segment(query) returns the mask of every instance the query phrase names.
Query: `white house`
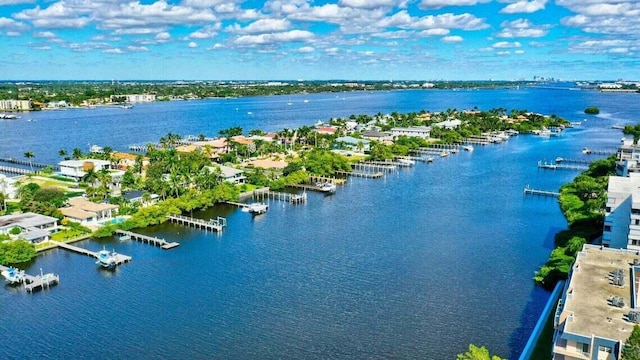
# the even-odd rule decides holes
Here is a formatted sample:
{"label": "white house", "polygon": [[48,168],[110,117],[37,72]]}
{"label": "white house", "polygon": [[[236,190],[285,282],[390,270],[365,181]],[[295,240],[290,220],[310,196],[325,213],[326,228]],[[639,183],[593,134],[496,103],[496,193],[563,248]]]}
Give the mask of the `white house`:
{"label": "white house", "polygon": [[132,103],[136,103],[151,102],[156,101],[156,95],[154,94],[129,94],[125,95],[112,95],[111,97],[111,101],[112,101],[116,98],[125,98],[125,102]]}
{"label": "white house", "polygon": [[9,234],[12,229],[16,227],[20,228],[21,232],[15,237],[18,239],[23,239],[34,243],[38,243],[49,239],[50,234],[57,231],[57,219],[49,216],[29,212],[27,213],[15,214],[0,216],[0,234]]}
{"label": "white house", "polygon": [[449,129],[449,130],[457,128],[461,125],[462,121],[458,119],[454,119],[452,120],[448,120],[433,124],[434,127],[443,128]]}
{"label": "white house", "polygon": [[411,127],[397,127],[390,130],[391,134],[395,137],[401,136],[414,137],[419,137],[427,140],[430,136],[431,127],[417,126],[413,126]]}
{"label": "white house", "polygon": [[207,167],[211,173],[215,173],[219,168],[223,181],[224,181],[236,184],[244,184],[246,177],[243,175],[244,171],[231,167],[222,165],[218,165],[214,167]]}
{"label": "white house", "polygon": [[78,179],[82,178],[90,168],[97,172],[105,168],[110,168],[110,162],[105,160],[93,159],[83,159],[81,160],[65,160],[58,163],[59,168],[62,175],[72,177]]}

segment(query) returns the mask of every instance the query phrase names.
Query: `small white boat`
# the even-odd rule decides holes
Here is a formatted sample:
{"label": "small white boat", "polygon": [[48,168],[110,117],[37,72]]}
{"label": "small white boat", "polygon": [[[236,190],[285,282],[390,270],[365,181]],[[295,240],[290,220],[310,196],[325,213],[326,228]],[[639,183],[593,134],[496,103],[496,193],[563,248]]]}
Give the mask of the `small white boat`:
{"label": "small white boat", "polygon": [[543,129],[539,131],[538,135],[542,137],[550,137],[551,135],[551,130],[544,128]]}
{"label": "small white boat", "polygon": [[252,203],[247,206],[242,208],[243,213],[244,212],[248,212],[252,214],[261,214],[265,213],[268,209],[268,204],[263,203],[259,202],[255,202],[257,203]]}
{"label": "small white boat", "polygon": [[406,167],[415,165],[416,162],[413,160],[405,158],[398,158],[397,161],[399,166],[406,166]]}
{"label": "small white boat", "polygon": [[14,284],[19,283],[23,281],[24,279],[24,271],[18,269],[13,267],[10,267],[5,270],[2,271],[1,274],[5,279],[7,283]]}
{"label": "small white boat", "polygon": [[463,144],[462,149],[466,151],[471,152],[475,149],[474,148],[472,145],[464,145]]}
{"label": "small white boat", "polygon": [[318,187],[320,191],[332,193],[335,193],[337,189],[336,185],[330,182],[318,182],[317,184],[316,182],[316,187]]}
{"label": "small white boat", "polygon": [[117,262],[116,258],[118,254],[114,251],[110,251],[106,250],[103,246],[103,250],[99,251],[97,259],[96,264],[98,264],[104,268],[112,269],[115,268]]}
{"label": "small white boat", "polygon": [[564,161],[564,158],[560,157],[557,157],[555,160],[556,163],[562,163],[560,162]]}
{"label": "small white boat", "polygon": [[590,154],[592,153],[592,149],[591,151],[590,149],[585,147],[585,148],[582,149],[582,153],[586,155],[586,154]]}

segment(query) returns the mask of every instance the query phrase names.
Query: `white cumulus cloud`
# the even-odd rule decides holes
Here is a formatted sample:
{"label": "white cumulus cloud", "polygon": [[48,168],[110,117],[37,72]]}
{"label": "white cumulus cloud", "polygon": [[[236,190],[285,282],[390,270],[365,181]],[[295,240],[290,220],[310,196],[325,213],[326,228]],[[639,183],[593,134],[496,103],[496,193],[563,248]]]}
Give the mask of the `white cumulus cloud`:
{"label": "white cumulus cloud", "polygon": [[314,34],[305,30],[292,30],[287,32],[253,35],[243,35],[235,39],[234,43],[238,45],[262,45],[289,42],[301,42],[309,40],[313,38]]}
{"label": "white cumulus cloud", "polygon": [[510,4],[500,10],[500,13],[506,14],[525,13],[533,13],[545,9],[546,4],[549,0],[531,0],[533,1],[521,0],[523,1],[518,1]]}
{"label": "white cumulus cloud", "polygon": [[463,38],[460,36],[454,35],[452,36],[447,36],[442,38],[441,41],[447,43],[458,43],[463,41]]}
{"label": "white cumulus cloud", "polygon": [[481,3],[487,3],[492,0],[422,0],[418,6],[422,9],[438,9],[451,6],[474,6]]}

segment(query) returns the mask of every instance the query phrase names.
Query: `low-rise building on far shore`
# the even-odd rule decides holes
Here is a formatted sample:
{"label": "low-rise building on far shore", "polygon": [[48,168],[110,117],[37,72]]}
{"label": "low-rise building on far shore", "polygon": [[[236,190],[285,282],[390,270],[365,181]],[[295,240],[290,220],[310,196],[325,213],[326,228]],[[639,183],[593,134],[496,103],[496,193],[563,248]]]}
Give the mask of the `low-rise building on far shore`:
{"label": "low-rise building on far shore", "polygon": [[0,100],[0,111],[27,111],[31,110],[31,102],[27,100]]}
{"label": "low-rise building on far shore", "polygon": [[419,126],[413,126],[411,127],[396,127],[391,129],[390,132],[395,139],[400,136],[415,137],[419,137],[425,139],[429,139],[430,135],[431,127]]}

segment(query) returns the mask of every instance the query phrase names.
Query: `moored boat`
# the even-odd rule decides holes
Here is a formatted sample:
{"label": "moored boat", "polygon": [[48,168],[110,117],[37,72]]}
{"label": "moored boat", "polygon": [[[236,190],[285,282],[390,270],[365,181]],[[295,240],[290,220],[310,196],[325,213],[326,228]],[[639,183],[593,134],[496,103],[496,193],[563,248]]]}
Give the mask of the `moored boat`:
{"label": "moored boat", "polygon": [[415,165],[415,161],[410,159],[404,158],[398,158],[397,161],[400,167],[401,166],[411,166]]}
{"label": "moored boat", "polygon": [[318,182],[317,184],[316,182],[316,187],[318,187],[320,191],[332,193],[335,193],[337,189],[336,185],[330,182]]}
{"label": "moored boat", "polygon": [[115,268],[117,262],[116,259],[117,254],[115,251],[111,251],[111,252],[103,248],[103,250],[99,250],[96,264],[98,264],[104,268],[112,269]]}
{"label": "moored boat", "polygon": [[24,271],[18,269],[13,267],[6,268],[8,269],[2,271],[1,274],[5,279],[7,283],[13,284],[21,282],[24,280]]}

